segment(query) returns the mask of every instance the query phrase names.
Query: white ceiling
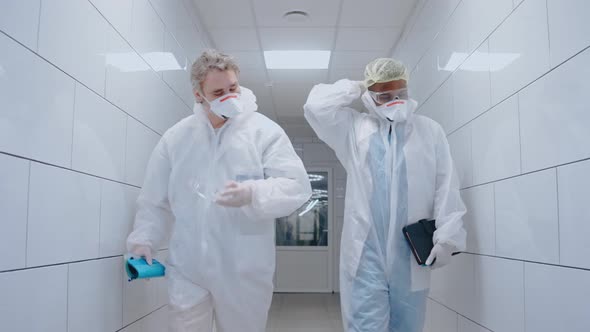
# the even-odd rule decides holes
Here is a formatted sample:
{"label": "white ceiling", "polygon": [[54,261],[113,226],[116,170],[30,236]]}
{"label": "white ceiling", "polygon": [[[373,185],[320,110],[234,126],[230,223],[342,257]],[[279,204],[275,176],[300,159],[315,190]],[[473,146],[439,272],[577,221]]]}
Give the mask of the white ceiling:
{"label": "white ceiling", "polygon": [[[205,27],[213,40],[214,47],[237,58],[241,69],[241,84],[252,89],[258,97],[259,111],[283,125],[299,126],[304,124],[302,107],[310,90],[315,84],[333,82],[341,78],[362,79],[364,66],[374,58],[390,56],[406,21],[415,5],[415,0],[216,0],[194,0],[205,23]],[[329,70],[266,70],[263,52],[269,50],[332,50]],[[289,22],[283,19],[285,12],[299,10],[309,13],[310,17],[307,22],[299,23]]]}

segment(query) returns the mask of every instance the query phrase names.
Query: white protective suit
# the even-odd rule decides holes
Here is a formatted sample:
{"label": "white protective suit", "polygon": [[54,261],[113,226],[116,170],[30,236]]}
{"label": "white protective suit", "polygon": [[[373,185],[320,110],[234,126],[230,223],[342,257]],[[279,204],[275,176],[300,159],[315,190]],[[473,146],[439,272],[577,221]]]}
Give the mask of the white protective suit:
{"label": "white protective suit", "polygon": [[[170,331],[210,332],[214,313],[217,332],[264,332],[273,291],[273,276],[275,269],[275,218],[289,215],[306,202],[311,195],[310,183],[305,169],[284,131],[275,123],[255,111],[257,107],[249,106],[246,112],[228,120],[220,129],[214,131],[200,103],[195,105],[193,115],[182,120],[165,133],[153,152],[146,172],[145,181],[138,200],[138,210],[133,231],[128,238],[128,249],[132,252],[135,246],[145,245],[156,251],[162,245],[167,235],[168,226],[172,226],[167,271],[170,302]],[[250,181],[252,185],[252,203],[241,208],[227,208],[215,203],[216,192],[223,190],[228,181]],[[242,88],[242,93],[251,93],[248,89]]]}
{"label": "white protective suit", "polygon": [[360,113],[348,106],[361,97],[361,82],[341,80],[332,85],[321,84],[314,87],[304,107],[306,118],[319,137],[333,149],[347,172],[347,187],[344,224],[341,243],[340,274],[341,303],[345,330],[359,332],[422,332],[425,305],[430,279],[430,268],[417,265],[402,234],[402,227],[423,219],[436,219],[435,243],[448,244],[458,250],[464,250],[466,234],[461,219],[465,211],[454,172],[452,160],[444,131],[437,123],[425,117],[413,114],[415,102],[405,121],[391,122],[374,114]]}

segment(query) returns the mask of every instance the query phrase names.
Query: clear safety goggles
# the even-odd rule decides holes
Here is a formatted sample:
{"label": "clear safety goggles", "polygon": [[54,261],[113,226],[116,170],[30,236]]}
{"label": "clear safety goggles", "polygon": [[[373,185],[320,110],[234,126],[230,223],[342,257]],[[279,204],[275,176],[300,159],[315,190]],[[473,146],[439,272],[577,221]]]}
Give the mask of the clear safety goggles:
{"label": "clear safety goggles", "polygon": [[408,91],[406,87],[401,89],[393,90],[381,92],[376,92],[368,90],[369,94],[374,101],[378,104],[384,104],[394,100],[409,100]]}

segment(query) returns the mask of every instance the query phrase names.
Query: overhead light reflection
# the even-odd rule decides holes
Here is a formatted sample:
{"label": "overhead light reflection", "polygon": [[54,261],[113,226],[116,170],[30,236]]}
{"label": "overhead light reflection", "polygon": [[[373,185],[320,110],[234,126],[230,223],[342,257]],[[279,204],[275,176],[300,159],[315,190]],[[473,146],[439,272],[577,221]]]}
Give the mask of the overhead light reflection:
{"label": "overhead light reflection", "polygon": [[123,53],[109,53],[104,55],[105,57],[106,64],[114,67],[118,69],[122,72],[130,72],[145,71],[150,69],[146,61],[152,65],[154,70],[158,72],[161,71],[184,70],[186,68],[180,65],[173,53],[167,52],[153,52],[143,53],[142,56],[145,60],[144,62],[135,52],[125,52]]}
{"label": "overhead light reflection", "polygon": [[308,205],[305,209],[305,210],[300,213],[299,212],[299,217],[300,217],[304,215],[310,211],[316,206],[319,201],[316,199],[314,200],[308,204]]}
{"label": "overhead light reflection", "polygon": [[186,69],[181,66],[178,62],[176,58],[173,53],[167,52],[150,52],[142,54],[142,55],[146,61],[154,66],[154,71],[164,71],[181,70]]}
{"label": "overhead light reflection", "polygon": [[314,182],[321,181],[324,179],[324,176],[316,174],[308,174],[308,175],[310,182]]}

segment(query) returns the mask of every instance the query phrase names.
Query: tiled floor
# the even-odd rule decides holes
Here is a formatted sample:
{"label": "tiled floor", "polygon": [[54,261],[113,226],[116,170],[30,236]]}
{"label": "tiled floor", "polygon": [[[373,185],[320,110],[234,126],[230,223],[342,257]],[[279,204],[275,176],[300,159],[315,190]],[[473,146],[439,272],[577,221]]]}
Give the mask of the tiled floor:
{"label": "tiled floor", "polygon": [[273,301],[269,314],[269,319],[267,327],[267,332],[343,332],[341,317],[340,306],[340,299],[338,294],[274,294]]}

